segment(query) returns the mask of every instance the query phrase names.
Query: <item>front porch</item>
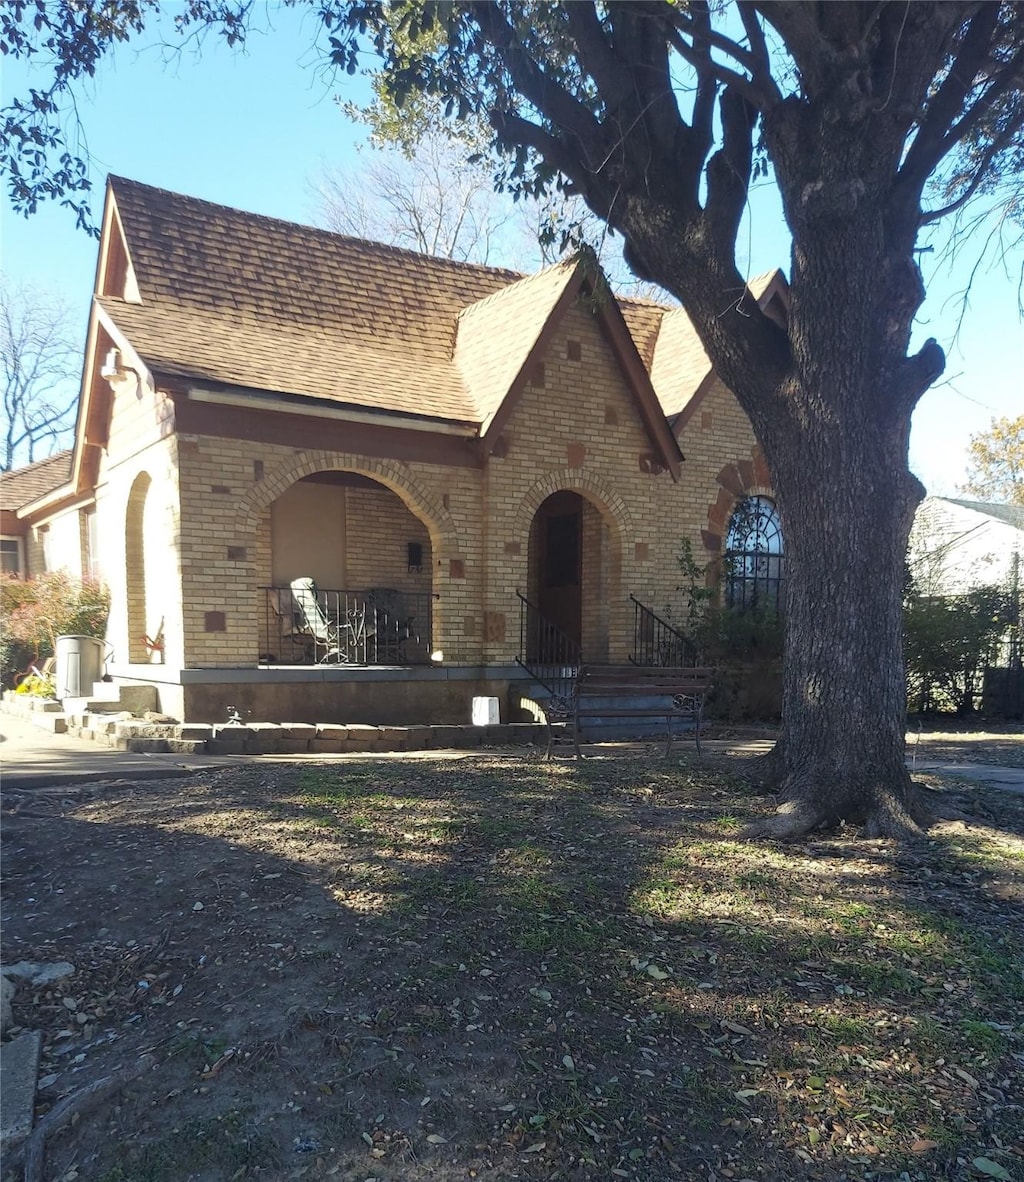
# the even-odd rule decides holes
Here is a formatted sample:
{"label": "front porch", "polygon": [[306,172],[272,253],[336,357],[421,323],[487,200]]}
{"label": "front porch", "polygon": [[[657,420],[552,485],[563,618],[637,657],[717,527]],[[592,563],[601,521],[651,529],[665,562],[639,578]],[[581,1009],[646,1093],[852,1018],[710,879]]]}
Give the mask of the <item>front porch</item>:
{"label": "front porch", "polygon": [[160,712],[186,722],[223,723],[235,712],[242,718],[278,722],[384,725],[462,725],[470,723],[473,697],[497,698],[502,722],[528,722],[534,716],[519,704],[532,685],[532,676],[518,664],[429,666],[368,666],[320,663],[290,665],[170,669],[162,666],[109,666],[108,673],[121,685],[155,686]]}

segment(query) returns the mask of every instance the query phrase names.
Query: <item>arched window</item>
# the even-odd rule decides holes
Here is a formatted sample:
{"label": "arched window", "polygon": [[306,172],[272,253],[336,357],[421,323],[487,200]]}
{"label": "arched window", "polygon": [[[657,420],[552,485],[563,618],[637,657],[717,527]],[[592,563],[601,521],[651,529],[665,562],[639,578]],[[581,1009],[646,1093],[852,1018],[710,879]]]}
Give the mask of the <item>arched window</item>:
{"label": "arched window", "polygon": [[783,537],[778,512],[774,502],[766,496],[752,496],[744,499],[737,504],[730,521],[726,550],[726,604],[739,611],[765,610],[778,613],[783,607],[784,550]]}

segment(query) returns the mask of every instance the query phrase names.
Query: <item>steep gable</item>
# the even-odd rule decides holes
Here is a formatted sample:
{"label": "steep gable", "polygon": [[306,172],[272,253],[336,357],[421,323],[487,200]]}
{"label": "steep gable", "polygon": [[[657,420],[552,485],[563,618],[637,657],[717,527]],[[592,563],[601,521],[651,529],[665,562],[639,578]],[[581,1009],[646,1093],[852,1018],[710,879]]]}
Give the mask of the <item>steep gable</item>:
{"label": "steep gable", "polygon": [[660,464],[677,479],[682,455],[660,407],[649,377],[618,302],[598,271],[594,273],[586,261],[579,259],[556,265],[488,299],[464,315],[463,368],[477,397],[481,429],[481,450],[488,455],[532,372],[541,361],[547,341],[567,312],[580,298],[586,300],[628,385],[635,406]]}
{"label": "steep gable", "polygon": [[[713,380],[713,366],[685,309],[678,307],[664,310],[649,367],[652,381],[665,415],[679,429],[699,404]],[[765,314],[778,323],[785,324],[788,288],[781,271],[775,270],[750,279],[747,289]]]}
{"label": "steep gable", "polygon": [[456,363],[468,387],[484,435],[526,366],[543,329],[575,276],[575,263],[562,263],[511,285],[467,308],[460,314],[455,354]]}

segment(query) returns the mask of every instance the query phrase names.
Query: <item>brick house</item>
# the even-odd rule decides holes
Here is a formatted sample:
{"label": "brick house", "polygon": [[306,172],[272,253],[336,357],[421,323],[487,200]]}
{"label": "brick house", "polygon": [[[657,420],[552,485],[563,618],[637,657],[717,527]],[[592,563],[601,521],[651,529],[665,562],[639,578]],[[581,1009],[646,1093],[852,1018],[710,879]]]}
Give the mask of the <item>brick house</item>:
{"label": "brick house", "polygon": [[23,579],[47,568],[43,549],[48,539],[47,530],[31,530],[28,521],[18,514],[24,507],[67,483],[72,454],[68,449],[43,459],[0,474],[0,570]]}
{"label": "brick house", "polygon": [[[537,619],[550,620],[591,661],[623,661],[636,650],[638,601],[658,611],[675,597],[681,538],[710,563],[721,554],[738,501],[771,497],[770,480],[748,420],[711,367],[683,310],[614,298],[600,274],[578,259],[529,275],[442,260],[238,211],[113,177],[108,185],[71,472],[62,486],[18,510],[30,541],[50,532],[47,564],[98,570],[112,592],[110,672],[119,682],[156,685],[162,709],[186,720],[222,721],[228,702],[267,720],[465,722],[474,694],[516,702]],[[785,316],[785,281],[776,273],[751,286],[769,315]],[[319,605],[300,612],[296,579]]]}

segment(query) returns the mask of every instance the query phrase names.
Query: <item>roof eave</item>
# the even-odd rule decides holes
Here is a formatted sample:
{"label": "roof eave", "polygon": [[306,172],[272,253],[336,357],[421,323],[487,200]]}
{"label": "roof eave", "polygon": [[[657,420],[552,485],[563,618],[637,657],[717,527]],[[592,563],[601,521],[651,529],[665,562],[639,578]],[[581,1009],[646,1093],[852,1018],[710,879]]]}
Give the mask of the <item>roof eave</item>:
{"label": "roof eave", "polygon": [[226,406],[233,406],[287,414],[300,414],[306,417],[321,417],[338,421],[363,422],[435,434],[453,435],[466,438],[477,438],[480,424],[472,421],[435,416],[416,415],[403,412],[346,403],[337,403],[313,396],[285,393],[219,383],[204,382],[179,375],[164,375],[157,371],[154,375],[159,382],[161,377],[169,378],[172,386],[191,401]]}

